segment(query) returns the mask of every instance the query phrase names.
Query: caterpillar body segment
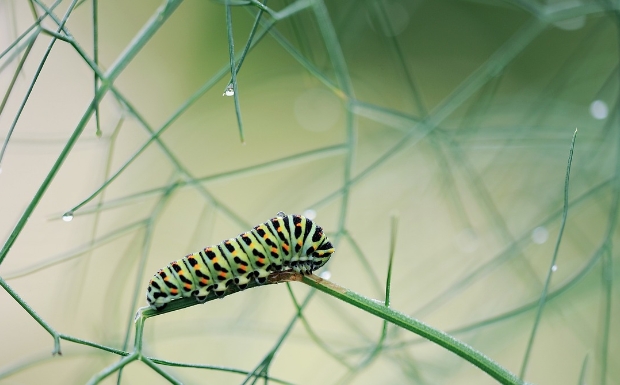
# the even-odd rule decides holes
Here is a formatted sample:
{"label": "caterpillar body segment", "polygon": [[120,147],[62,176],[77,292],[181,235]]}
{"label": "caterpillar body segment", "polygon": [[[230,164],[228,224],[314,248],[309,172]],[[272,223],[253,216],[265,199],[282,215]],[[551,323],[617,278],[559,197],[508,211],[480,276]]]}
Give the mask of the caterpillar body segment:
{"label": "caterpillar body segment", "polygon": [[147,301],[150,307],[161,310],[168,302],[176,299],[193,296],[199,301],[205,301],[210,291],[222,297],[230,286],[234,285],[244,290],[252,279],[263,285],[271,272],[290,270],[305,274],[310,274],[324,265],[335,251],[331,243],[323,232],[322,228],[309,219],[299,215],[285,215],[279,213],[277,217],[273,218],[234,238],[227,239],[216,245],[211,246],[173,262],[158,271],[149,282],[147,290]]}

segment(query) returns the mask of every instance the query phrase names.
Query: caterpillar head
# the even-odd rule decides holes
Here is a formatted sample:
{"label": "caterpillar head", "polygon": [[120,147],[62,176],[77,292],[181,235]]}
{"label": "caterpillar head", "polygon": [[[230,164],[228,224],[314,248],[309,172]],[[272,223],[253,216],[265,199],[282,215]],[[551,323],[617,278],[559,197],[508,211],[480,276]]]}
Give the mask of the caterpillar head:
{"label": "caterpillar head", "polygon": [[307,251],[307,255],[311,256],[311,270],[313,271],[318,269],[325,265],[335,251],[335,249],[324,233],[320,226],[316,226],[316,228],[312,237],[312,245]]}

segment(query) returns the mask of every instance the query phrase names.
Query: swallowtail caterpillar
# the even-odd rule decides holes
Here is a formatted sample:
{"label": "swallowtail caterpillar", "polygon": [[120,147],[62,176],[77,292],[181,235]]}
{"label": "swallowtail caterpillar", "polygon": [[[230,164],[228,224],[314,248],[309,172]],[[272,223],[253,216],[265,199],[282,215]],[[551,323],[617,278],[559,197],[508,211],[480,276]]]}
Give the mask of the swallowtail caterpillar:
{"label": "swallowtail caterpillar", "polygon": [[241,290],[246,288],[249,282],[253,279],[259,284],[264,284],[271,273],[281,271],[292,271],[304,274],[310,274],[324,265],[335,250],[321,228],[311,220],[301,215],[286,215],[280,211],[277,216],[234,238],[231,238],[172,262],[157,272],[149,282],[146,295],[149,306],[155,309],[161,309],[169,302],[176,299],[194,296],[198,302],[204,302],[212,290],[217,296],[223,296],[230,285],[235,285]]}

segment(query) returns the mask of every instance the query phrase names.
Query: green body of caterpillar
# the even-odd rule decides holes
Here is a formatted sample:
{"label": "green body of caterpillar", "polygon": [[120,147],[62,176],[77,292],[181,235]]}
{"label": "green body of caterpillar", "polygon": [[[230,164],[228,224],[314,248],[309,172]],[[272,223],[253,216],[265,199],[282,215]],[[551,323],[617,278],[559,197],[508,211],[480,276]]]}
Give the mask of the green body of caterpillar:
{"label": "green body of caterpillar", "polygon": [[277,217],[257,226],[245,233],[172,262],[155,274],[149,283],[147,291],[147,302],[152,308],[161,309],[169,302],[178,298],[194,296],[199,301],[203,302],[212,290],[219,296],[223,295],[229,286],[233,284],[243,290],[253,278],[260,284],[265,283],[268,275],[274,271],[289,270],[305,274],[310,274],[325,264],[335,250],[319,226],[303,216],[297,215],[286,215],[279,213]]}

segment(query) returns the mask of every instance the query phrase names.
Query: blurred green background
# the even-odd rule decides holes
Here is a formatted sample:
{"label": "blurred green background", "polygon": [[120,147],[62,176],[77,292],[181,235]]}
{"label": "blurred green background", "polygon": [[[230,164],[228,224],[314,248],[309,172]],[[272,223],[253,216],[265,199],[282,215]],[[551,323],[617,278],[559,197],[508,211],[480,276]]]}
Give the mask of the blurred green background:
{"label": "blurred green background", "polygon": [[[93,68],[70,43],[58,40],[44,57],[58,24],[44,10],[51,6],[58,21],[71,9],[65,32],[92,60],[95,50],[103,72],[112,67],[161,4],[153,1],[98,1],[97,48],[93,26],[93,1],[0,1],[0,84],[6,103],[0,115],[0,137],[7,142],[0,173],[0,236],[5,257],[0,266],[0,277],[57,332],[121,350],[132,350],[133,314],[145,304],[144,291],[151,275],[170,261],[244,231],[280,212],[313,214],[338,248],[328,267],[332,281],[372,298],[383,300],[388,261],[391,217],[398,216],[391,307],[453,334],[534,384],[620,384],[620,357],[617,222],[620,187],[618,92],[620,85],[620,8],[615,1],[269,1],[260,21],[275,24],[264,36],[262,24],[236,78],[245,141],[242,145],[233,97],[221,96],[230,80],[228,27],[232,27],[236,53],[241,55],[257,16],[256,2],[237,2],[228,26],[223,2],[185,0],[113,82],[117,93],[108,92],[99,104],[100,136],[93,116],[23,227],[18,223],[92,101],[95,85]],[[296,384],[493,384],[492,378],[453,354],[391,325],[379,355],[367,362],[380,337],[382,320],[317,292],[271,361],[269,376]],[[146,321],[144,354],[162,359],[252,371],[271,350],[297,312],[284,284],[251,290]],[[52,357],[53,339],[5,290],[0,290],[0,384],[81,384],[120,359],[116,354],[62,340],[62,357]],[[168,367],[164,369],[186,384],[239,384],[246,376],[225,371]],[[578,130],[570,181],[568,217],[554,268],[550,267],[560,228],[568,153],[574,129]],[[140,362],[124,369],[121,384],[166,383],[165,379]],[[118,177],[75,212],[71,222],[61,220],[62,214],[78,205],[118,172]],[[291,285],[299,302],[310,292],[304,284]],[[549,293],[542,309],[538,305],[550,269]],[[18,225],[18,238],[9,250],[5,242]],[[525,359],[534,326],[538,325],[529,358]],[[116,373],[101,383],[118,383]],[[151,135],[166,125],[157,141]]]}

